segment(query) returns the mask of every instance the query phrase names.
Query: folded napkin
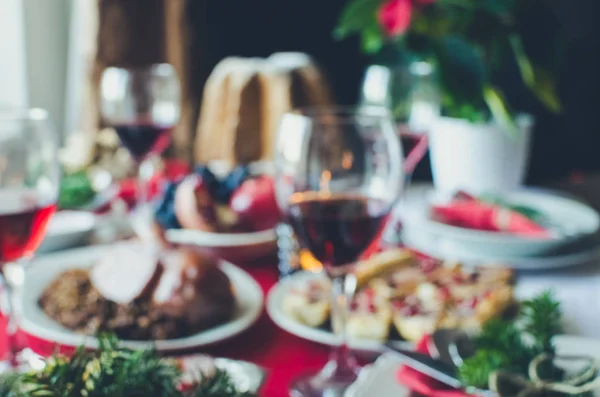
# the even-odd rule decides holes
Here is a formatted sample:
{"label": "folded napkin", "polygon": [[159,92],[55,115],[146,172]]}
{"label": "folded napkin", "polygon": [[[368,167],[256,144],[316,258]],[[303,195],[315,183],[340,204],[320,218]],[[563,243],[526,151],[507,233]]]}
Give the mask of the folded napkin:
{"label": "folded napkin", "polygon": [[[426,375],[406,366],[401,366],[397,372],[396,380],[403,385],[416,392],[427,397],[473,397],[462,390],[452,388],[437,381]],[[416,345],[416,351],[421,353],[430,354],[428,349],[430,338],[430,336],[426,336]]]}
{"label": "folded napkin", "polygon": [[549,238],[551,235],[549,231],[523,214],[512,209],[479,200],[462,192],[458,198],[446,205],[435,205],[431,207],[431,214],[433,219],[440,222],[454,226],[471,229],[486,231],[509,233],[528,237],[545,238]]}

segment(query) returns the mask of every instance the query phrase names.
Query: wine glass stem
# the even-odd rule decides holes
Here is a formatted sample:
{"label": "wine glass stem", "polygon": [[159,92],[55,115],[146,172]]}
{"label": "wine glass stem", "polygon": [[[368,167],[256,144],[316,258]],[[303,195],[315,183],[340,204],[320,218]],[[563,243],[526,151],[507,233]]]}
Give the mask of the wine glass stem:
{"label": "wine glass stem", "polygon": [[149,197],[148,186],[153,174],[153,169],[151,161],[146,159],[139,161],[138,165],[137,184],[138,182],[137,191],[137,202],[136,204],[138,208],[142,208],[148,203]]}
{"label": "wine glass stem", "polygon": [[337,323],[337,328],[340,340],[339,345],[333,350],[331,359],[337,364],[336,372],[354,372],[356,368],[356,362],[349,348],[348,343],[347,324],[350,311],[350,306],[356,287],[356,278],[353,274],[349,273],[333,277],[332,300],[333,317]]}
{"label": "wine glass stem", "polygon": [[[16,312],[15,292],[12,283],[2,270],[1,276],[6,299],[3,302],[4,304],[2,308],[6,323],[7,351],[6,350],[4,361],[10,364],[11,367],[15,367],[17,363],[16,360],[16,355],[18,351],[16,343],[16,338],[18,327]],[[4,264],[3,268],[4,270],[8,264]]]}

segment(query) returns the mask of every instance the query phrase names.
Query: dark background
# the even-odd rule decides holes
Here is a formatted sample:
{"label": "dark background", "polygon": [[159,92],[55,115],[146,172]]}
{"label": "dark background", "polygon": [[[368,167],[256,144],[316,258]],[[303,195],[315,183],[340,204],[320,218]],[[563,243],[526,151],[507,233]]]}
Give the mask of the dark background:
{"label": "dark background", "polygon": [[[539,183],[564,177],[575,171],[592,171],[600,169],[600,49],[600,0],[546,0],[537,11],[528,17],[523,33],[526,46],[535,56],[542,56],[556,45],[562,45],[563,49],[557,62],[559,73],[559,92],[564,105],[562,115],[553,115],[540,106],[519,83],[515,68],[508,67],[503,79],[511,82],[506,93],[516,109],[526,111],[537,117],[529,176],[530,182]],[[357,99],[363,72],[370,59],[360,53],[356,40],[334,41],[331,33],[346,0],[218,0],[214,1],[189,1],[187,12],[191,22],[192,34],[206,43],[202,61],[205,68],[211,69],[218,61],[227,56],[267,56],[276,51],[301,51],[312,55],[323,68],[329,79],[339,102],[352,105]],[[424,159],[416,175],[419,179],[428,178],[428,160]]]}

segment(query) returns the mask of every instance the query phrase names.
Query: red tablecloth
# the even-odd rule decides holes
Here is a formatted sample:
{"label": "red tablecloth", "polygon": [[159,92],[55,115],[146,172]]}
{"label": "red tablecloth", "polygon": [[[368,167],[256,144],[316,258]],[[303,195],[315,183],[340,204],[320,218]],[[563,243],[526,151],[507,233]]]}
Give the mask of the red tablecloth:
{"label": "red tablecloth", "polygon": [[[328,347],[306,341],[289,334],[275,326],[265,312],[258,322],[250,329],[241,335],[217,345],[197,351],[219,356],[249,361],[264,367],[269,373],[260,395],[267,397],[288,397],[287,387],[295,378],[307,372],[314,372],[323,366],[327,359],[329,351]],[[263,289],[265,296],[270,288],[277,280],[277,273],[275,264],[270,266],[253,266],[246,269],[259,283]],[[53,352],[46,342],[41,342],[30,336],[22,334],[18,338],[21,345],[29,346],[41,354],[49,354]],[[6,338],[1,338],[0,350],[5,351]],[[4,330],[4,324],[0,325]]]}

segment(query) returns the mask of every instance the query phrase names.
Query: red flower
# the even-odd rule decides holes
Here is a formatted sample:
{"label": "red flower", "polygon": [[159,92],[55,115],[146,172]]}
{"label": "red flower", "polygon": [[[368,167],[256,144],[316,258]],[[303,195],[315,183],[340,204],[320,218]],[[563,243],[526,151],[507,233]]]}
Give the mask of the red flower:
{"label": "red flower", "polygon": [[412,5],[411,0],[390,0],[380,8],[378,14],[378,19],[385,33],[390,36],[398,36],[404,33],[410,25],[412,9]]}
{"label": "red flower", "polygon": [[421,7],[429,5],[435,2],[437,0],[390,0],[380,8],[378,14],[378,19],[386,34],[390,36],[398,36],[404,33],[409,28],[411,20],[412,10],[413,7]]}

